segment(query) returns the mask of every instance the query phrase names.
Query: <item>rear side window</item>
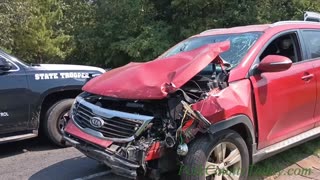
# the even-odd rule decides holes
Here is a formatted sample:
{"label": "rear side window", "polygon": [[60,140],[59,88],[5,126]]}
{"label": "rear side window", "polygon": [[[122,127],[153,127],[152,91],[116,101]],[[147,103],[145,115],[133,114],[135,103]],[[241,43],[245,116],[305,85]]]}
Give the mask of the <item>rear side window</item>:
{"label": "rear side window", "polygon": [[304,30],[303,33],[303,37],[304,39],[310,54],[312,59],[315,58],[320,58],[320,31],[310,30]]}

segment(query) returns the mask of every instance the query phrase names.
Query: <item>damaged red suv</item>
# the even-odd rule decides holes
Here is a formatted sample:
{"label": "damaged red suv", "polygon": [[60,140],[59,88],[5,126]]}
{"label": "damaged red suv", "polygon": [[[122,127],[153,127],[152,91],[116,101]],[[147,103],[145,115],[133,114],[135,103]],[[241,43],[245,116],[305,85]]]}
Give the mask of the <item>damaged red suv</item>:
{"label": "damaged red suv", "polygon": [[110,71],[88,82],[83,88],[84,92],[76,98],[70,113],[71,119],[66,128],[64,138],[84,154],[109,166],[114,173],[130,178],[145,176],[158,179],[163,173],[176,170],[183,180],[192,179],[196,180],[209,179],[246,179],[248,175],[249,165],[317,136],[320,132],[320,23],[292,21],[272,24],[209,30],[184,40],[153,61],[142,63],[130,63],[124,66]]}

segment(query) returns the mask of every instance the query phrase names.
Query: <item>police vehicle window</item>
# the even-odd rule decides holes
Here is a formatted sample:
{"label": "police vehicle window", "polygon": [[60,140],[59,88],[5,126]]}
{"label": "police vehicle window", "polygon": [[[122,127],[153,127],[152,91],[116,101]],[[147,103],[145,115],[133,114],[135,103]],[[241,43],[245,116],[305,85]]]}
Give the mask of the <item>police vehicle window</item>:
{"label": "police vehicle window", "polygon": [[10,61],[7,62],[11,65],[11,68],[12,66],[11,70],[18,70],[17,66]]}
{"label": "police vehicle window", "polygon": [[261,55],[260,57],[260,61],[261,60],[267,56],[270,55],[278,55],[287,57],[293,61],[291,62],[297,62],[301,60],[300,50],[299,45],[297,38],[297,36],[295,33],[291,33],[289,34],[283,35],[277,38],[270,43]]}
{"label": "police vehicle window", "polygon": [[311,55],[311,58],[319,58],[320,56],[320,31],[316,31],[306,30],[304,31],[303,32],[303,36],[306,44],[308,48]]}
{"label": "police vehicle window", "polygon": [[18,70],[18,67],[10,61],[9,61],[5,58],[1,56],[0,57],[0,58],[4,59],[10,64],[12,68],[9,70]]}

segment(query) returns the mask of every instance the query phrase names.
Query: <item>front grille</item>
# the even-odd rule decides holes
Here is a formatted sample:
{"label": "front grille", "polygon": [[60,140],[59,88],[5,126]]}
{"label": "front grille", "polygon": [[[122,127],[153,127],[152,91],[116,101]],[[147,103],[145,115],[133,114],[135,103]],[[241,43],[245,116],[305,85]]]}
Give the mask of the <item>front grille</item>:
{"label": "front grille", "polygon": [[[109,138],[127,138],[133,136],[141,126],[142,126],[143,122],[126,119],[117,117],[107,118],[97,114],[93,113],[94,111],[90,108],[78,102],[75,105],[75,109],[73,110],[74,120],[81,128],[89,128],[96,131],[101,132],[104,137]],[[99,117],[103,119],[104,121],[104,126],[100,128],[97,128],[93,127],[90,123],[90,119],[93,117]]]}

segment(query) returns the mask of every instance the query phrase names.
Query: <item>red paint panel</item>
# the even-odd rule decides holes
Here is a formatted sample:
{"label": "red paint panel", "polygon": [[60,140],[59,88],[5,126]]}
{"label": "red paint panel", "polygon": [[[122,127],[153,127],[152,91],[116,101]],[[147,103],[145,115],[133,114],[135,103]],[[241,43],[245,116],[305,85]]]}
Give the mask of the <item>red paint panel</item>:
{"label": "red paint panel", "polygon": [[151,146],[149,150],[146,155],[145,160],[146,161],[148,161],[158,159],[164,154],[164,148],[161,144],[160,142],[154,142]]}
{"label": "red paint panel", "polygon": [[144,63],[130,63],[122,67],[109,71],[102,75],[88,82],[83,88],[84,91],[105,96],[122,98],[125,99],[161,99],[167,96],[168,92],[168,85],[173,83],[173,89],[175,90],[183,85],[203,69],[211,62],[216,59],[219,54],[230,49],[230,42],[229,41],[207,45],[189,52],[183,52],[167,58],[159,59]]}
{"label": "red paint panel", "polygon": [[262,148],[283,140],[313,128],[315,123],[314,115],[316,100],[316,79],[314,78],[307,81],[302,79],[305,76],[309,74],[316,74],[316,71],[313,66],[313,61],[300,62],[302,63],[293,64],[291,68],[283,72],[269,73],[263,73],[260,75],[256,75],[250,78],[251,79],[254,90],[258,123],[259,141],[258,147]]}
{"label": "red paint panel", "polygon": [[316,123],[317,121],[316,126],[320,126],[320,58],[318,58],[314,61],[315,73],[315,78],[317,82],[317,94],[316,92],[317,97],[315,111],[315,112],[314,116]]}
{"label": "red paint panel", "polygon": [[247,115],[253,121],[252,100],[252,93],[250,81],[247,79],[230,83],[228,87],[218,92],[215,90],[212,91],[207,99],[201,101],[193,105],[193,109],[200,111],[203,116],[207,118],[210,122],[215,123],[229,118],[236,115],[241,114]]}
{"label": "red paint panel", "polygon": [[65,129],[66,132],[74,136],[79,138],[80,139],[90,142],[105,148],[109,147],[113,142],[112,141],[102,140],[100,139],[85,133],[79,129],[76,125],[74,125],[73,121],[69,121]]}

